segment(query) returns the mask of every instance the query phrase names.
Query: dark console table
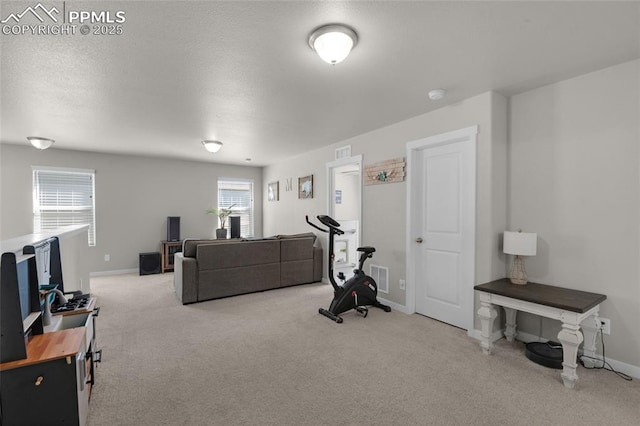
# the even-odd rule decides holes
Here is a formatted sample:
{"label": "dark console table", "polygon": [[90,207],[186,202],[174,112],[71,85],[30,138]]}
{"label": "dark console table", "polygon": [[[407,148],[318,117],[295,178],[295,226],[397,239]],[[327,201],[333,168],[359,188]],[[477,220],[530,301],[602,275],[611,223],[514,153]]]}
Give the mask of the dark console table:
{"label": "dark console table", "polygon": [[494,347],[492,339],[493,325],[497,312],[494,305],[503,306],[506,316],[506,326],[504,334],[508,341],[513,341],[517,334],[516,327],[516,312],[522,311],[562,321],[562,330],[558,333],[558,338],[563,348],[563,370],[561,377],[566,387],[573,388],[578,379],[576,372],[576,363],[578,347],[584,341],[584,355],[594,357],[596,348],[596,335],[600,322],[598,318],[599,306],[606,299],[605,295],[534,283],[523,285],[511,284],[509,279],[505,278],[473,287],[479,292],[481,308],[477,311],[481,321],[481,349],[486,354],[490,354]]}

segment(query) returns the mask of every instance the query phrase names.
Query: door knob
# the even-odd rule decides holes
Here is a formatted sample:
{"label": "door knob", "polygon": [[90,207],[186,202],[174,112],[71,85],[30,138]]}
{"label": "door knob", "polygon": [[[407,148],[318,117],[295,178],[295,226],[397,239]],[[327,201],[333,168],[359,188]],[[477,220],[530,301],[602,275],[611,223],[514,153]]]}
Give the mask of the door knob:
{"label": "door knob", "polygon": [[421,244],[423,242],[423,238],[420,237],[416,239],[415,242],[419,244]]}

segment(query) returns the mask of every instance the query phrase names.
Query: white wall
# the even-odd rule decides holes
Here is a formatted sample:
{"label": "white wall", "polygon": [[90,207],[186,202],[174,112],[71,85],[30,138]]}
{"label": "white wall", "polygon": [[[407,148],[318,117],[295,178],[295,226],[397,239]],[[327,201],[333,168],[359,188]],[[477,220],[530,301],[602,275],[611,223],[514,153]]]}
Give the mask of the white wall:
{"label": "white wall", "polygon": [[[262,169],[257,167],[233,166],[199,162],[62,150],[54,148],[41,152],[28,146],[1,144],[0,197],[0,239],[6,239],[33,232],[32,215],[32,166],[45,166],[96,169],[96,246],[88,248],[89,271],[96,272],[138,268],[138,254],[142,252],[155,252],[160,250],[160,241],[166,239],[166,216],[181,216],[181,237],[212,238],[217,222],[217,216],[205,214],[206,209],[217,204],[217,178],[222,177],[245,178],[254,180],[255,235],[262,236]],[[111,260],[104,262],[104,254],[110,254]]]}
{"label": "white wall", "polygon": [[[640,367],[640,240],[640,160],[639,145],[640,61],[634,61],[513,96],[510,109],[509,196],[508,222],[510,228],[538,233],[538,255],[527,259],[526,265],[530,281],[606,294],[607,299],[601,306],[601,317],[611,318],[611,336],[605,336],[606,353],[608,357]],[[541,331],[538,317],[519,314],[521,329],[535,335]],[[542,324],[542,335],[557,340],[558,322],[546,320]]]}
{"label": "white wall", "polygon": [[[453,105],[298,156],[264,168],[263,182],[280,181],[281,191],[280,202],[264,202],[264,235],[313,231],[304,221],[304,215],[313,216],[327,213],[326,163],[334,160],[335,148],[350,144],[354,155],[363,154],[364,165],[399,157],[405,157],[407,142],[474,125],[479,125],[478,143],[477,212],[477,245],[476,282],[480,283],[503,277],[505,269],[504,260],[498,248],[499,237],[506,225],[506,98],[494,93],[486,93]],[[376,247],[375,264],[389,267],[390,293],[384,297],[401,305],[407,304],[405,290],[400,290],[398,280],[406,278],[406,239],[405,235],[406,199],[406,182],[363,187],[363,205],[362,244]],[[289,177],[296,183],[297,177],[314,173],[314,200],[297,200],[297,192],[282,192],[283,182]],[[262,191],[266,194],[266,183]]]}

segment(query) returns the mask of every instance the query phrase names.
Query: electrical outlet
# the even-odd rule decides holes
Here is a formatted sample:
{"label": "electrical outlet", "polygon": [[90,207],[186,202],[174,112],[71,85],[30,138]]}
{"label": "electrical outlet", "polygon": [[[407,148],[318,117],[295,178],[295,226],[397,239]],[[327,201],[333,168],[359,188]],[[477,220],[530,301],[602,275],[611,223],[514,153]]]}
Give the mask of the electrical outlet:
{"label": "electrical outlet", "polygon": [[601,329],[603,334],[610,335],[611,331],[611,320],[606,318],[599,318],[601,325]]}
{"label": "electrical outlet", "polygon": [[405,290],[406,286],[406,281],[404,279],[400,279],[399,282],[399,287],[401,290]]}
{"label": "electrical outlet", "polygon": [[105,262],[109,262],[110,260],[110,254],[105,254],[104,256],[104,260]]}

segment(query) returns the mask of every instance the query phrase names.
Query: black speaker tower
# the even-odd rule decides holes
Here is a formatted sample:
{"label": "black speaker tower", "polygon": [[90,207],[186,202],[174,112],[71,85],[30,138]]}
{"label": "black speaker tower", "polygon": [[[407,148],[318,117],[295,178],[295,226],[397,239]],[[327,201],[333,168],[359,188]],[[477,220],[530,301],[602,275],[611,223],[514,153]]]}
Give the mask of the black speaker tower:
{"label": "black speaker tower", "polygon": [[240,238],[240,219],[242,219],[238,216],[231,216],[230,218],[231,238]]}
{"label": "black speaker tower", "polygon": [[167,241],[180,241],[180,217],[173,217],[169,216],[167,219]]}

